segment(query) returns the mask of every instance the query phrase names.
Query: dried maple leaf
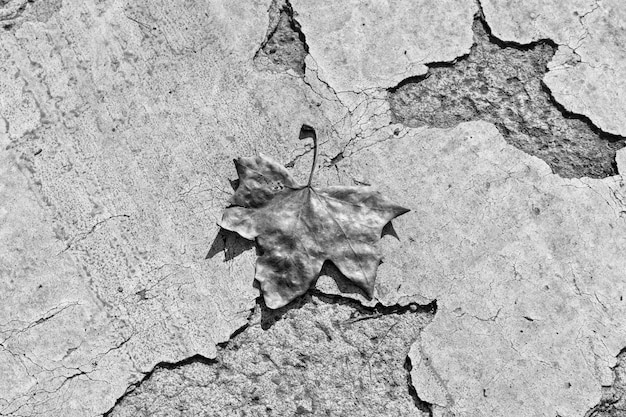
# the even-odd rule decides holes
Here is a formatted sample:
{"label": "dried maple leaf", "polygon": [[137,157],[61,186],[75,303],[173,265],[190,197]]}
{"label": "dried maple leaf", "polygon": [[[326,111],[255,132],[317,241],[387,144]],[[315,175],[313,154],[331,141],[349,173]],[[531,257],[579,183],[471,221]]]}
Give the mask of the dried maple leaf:
{"label": "dried maple leaf", "polygon": [[300,138],[307,137],[306,132],[313,132],[314,148],[314,160],[308,184],[303,186],[295,182],[285,168],[269,158],[262,156],[234,160],[239,178],[239,185],[223,215],[220,226],[251,240],[255,239],[262,255],[257,259],[255,279],[260,283],[266,305],[271,308],[279,308],[307,291],[317,278],[325,261],[331,260],[345,276],[372,296],[376,272],[382,257],[375,243],[380,239],[383,227],[392,219],[410,210],[394,204],[371,187],[359,186],[335,186],[317,189],[310,186],[315,167],[317,154],[317,142],[314,131],[305,124]]}

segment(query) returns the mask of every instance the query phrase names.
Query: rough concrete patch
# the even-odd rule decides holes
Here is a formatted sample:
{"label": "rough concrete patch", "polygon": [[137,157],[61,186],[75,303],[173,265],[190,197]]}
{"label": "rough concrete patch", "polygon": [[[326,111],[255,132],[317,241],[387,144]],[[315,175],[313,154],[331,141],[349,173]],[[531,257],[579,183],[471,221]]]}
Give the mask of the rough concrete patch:
{"label": "rough concrete patch", "polygon": [[215,362],[199,358],[177,364],[158,367],[140,386],[120,400],[106,416],[111,417],[133,416],[236,415],[278,416],[293,415],[328,415],[359,416],[363,415],[402,416],[429,415],[429,407],[410,391],[410,369],[407,365],[407,354],[410,346],[434,314],[434,305],[423,307],[418,306],[363,308],[358,303],[338,297],[329,297],[318,293],[300,300],[282,309],[270,310],[259,304],[251,316],[248,327],[232,338],[221,350]]}
{"label": "rough concrete patch", "polygon": [[468,120],[484,120],[495,124],[508,143],[544,160],[557,173],[564,177],[583,177],[602,178],[616,174],[615,152],[626,144],[626,138],[601,131],[587,118],[567,111],[554,100],[542,80],[556,47],[551,41],[539,41],[524,45],[502,42],[491,35],[490,30],[482,18],[477,18],[474,23],[474,45],[469,54],[453,63],[430,64],[429,72],[424,76],[405,80],[397,88],[391,89],[389,98],[391,109],[397,121],[412,127],[427,126],[449,128]]}
{"label": "rough concrete patch", "polygon": [[613,385],[602,388],[602,397],[598,405],[585,414],[585,417],[621,417],[626,415],[626,348],[617,355],[617,363],[614,368],[615,379]]}
{"label": "rough concrete patch", "polygon": [[[542,38],[549,38],[559,45],[559,49],[544,80],[558,101],[571,111],[588,116],[603,131],[626,136],[626,114],[623,110],[626,105],[626,82],[623,75],[626,56],[624,23],[626,19],[626,9],[622,0],[568,0],[521,1],[515,0],[481,0],[485,15],[495,35],[500,39],[525,43]],[[560,61],[559,54],[565,59]]]}
{"label": "rough concrete patch", "polygon": [[270,22],[267,37],[255,55],[254,60],[257,68],[266,69],[292,70],[299,75],[303,75],[305,71],[305,58],[308,53],[308,47],[306,44],[305,37],[300,28],[300,25],[294,17],[294,11],[289,1],[275,0],[269,8]]}

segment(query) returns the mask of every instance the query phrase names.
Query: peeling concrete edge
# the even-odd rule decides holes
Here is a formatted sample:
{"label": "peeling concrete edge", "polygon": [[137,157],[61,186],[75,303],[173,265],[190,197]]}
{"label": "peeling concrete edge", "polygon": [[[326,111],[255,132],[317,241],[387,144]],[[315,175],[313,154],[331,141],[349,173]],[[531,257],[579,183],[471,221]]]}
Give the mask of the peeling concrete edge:
{"label": "peeling concrete edge", "polygon": [[[600,415],[599,413],[607,412],[611,413],[611,407],[623,400],[626,395],[626,392],[622,391],[621,396],[617,397],[611,391],[619,381],[619,377],[617,368],[622,366],[618,361],[611,369],[614,375],[612,384],[607,386],[601,385],[602,395],[598,403],[584,414],[584,417],[596,417]],[[616,356],[616,359],[626,355],[626,348],[624,346]]]}
{"label": "peeling concrete edge", "polygon": [[[300,23],[295,18],[296,14],[289,0],[285,0],[284,4],[280,5],[278,0],[274,0],[267,10],[267,12],[270,18],[268,30],[263,41],[255,53],[253,59],[257,59],[278,29],[280,18],[280,13],[285,12],[289,19],[290,28],[297,34],[298,38],[302,43],[307,56],[310,55],[309,47],[306,41],[306,37],[302,30]],[[274,7],[278,15],[276,22],[272,22],[271,15]],[[306,62],[302,62],[302,73],[304,74],[306,70]]]}
{"label": "peeling concrete edge", "polygon": [[[547,96],[550,102],[561,115],[566,119],[578,120],[588,126],[590,130],[603,140],[612,143],[623,142],[626,148],[626,136],[611,133],[603,130],[591,120],[589,116],[571,111],[558,101],[552,91],[547,85],[545,81],[546,76],[551,72],[548,67],[541,81],[541,88]],[[477,19],[483,27],[490,41],[501,48],[512,48],[521,51],[528,51],[540,45],[548,45],[556,51],[560,45],[549,38],[541,38],[528,43],[521,43],[514,41],[505,41],[495,36],[485,16],[480,0],[476,0],[477,4],[478,10],[474,17],[475,22]],[[423,64],[429,69],[425,74],[409,77],[403,80],[395,86],[387,89],[387,94],[393,94],[406,84],[419,83],[429,77],[431,68],[449,68],[468,57],[472,49],[477,44],[474,42],[468,53],[457,57],[453,60],[449,61],[436,61]],[[615,156],[611,164],[616,175],[625,174],[620,172]],[[399,123],[395,115],[391,112],[391,117],[392,123]]]}
{"label": "peeling concrete edge", "polygon": [[485,15],[481,0],[475,0],[478,9],[475,18],[478,18],[485,27],[485,29],[491,41],[492,41],[501,47],[511,47],[520,50],[529,50],[538,45],[546,43],[554,48],[558,48],[559,45],[553,40],[549,38],[540,38],[528,43],[517,42],[510,40],[503,40],[494,35]]}
{"label": "peeling concrete edge", "polygon": [[[521,43],[513,41],[505,41],[493,35],[492,30],[485,17],[480,4],[477,0],[478,6],[478,10],[474,16],[472,24],[477,20],[483,27],[488,36],[490,41],[501,48],[513,48],[522,51],[529,51],[542,44],[546,44],[555,49],[558,48],[559,45],[549,38],[543,38],[527,43]],[[443,68],[452,67],[459,62],[469,57],[471,51],[475,46],[477,42],[473,42],[468,52],[450,61],[434,61],[423,64],[429,68]],[[407,84],[416,83],[421,81],[429,77],[429,70],[425,74],[409,77],[403,80],[395,86],[387,89],[387,91],[392,93],[397,91],[401,87]]]}
{"label": "peeling concrete edge", "polygon": [[410,356],[408,354],[405,360],[404,367],[407,373],[407,384],[409,388],[409,394],[413,400],[415,407],[424,412],[428,414],[429,417],[433,417],[433,404],[428,402],[421,399],[413,383],[412,373],[413,367]]}
{"label": "peeling concrete edge", "polygon": [[[598,127],[589,117],[583,114],[573,112],[569,110],[556,100],[555,96],[545,82],[542,79],[541,84],[542,89],[546,93],[550,100],[552,105],[562,114],[564,118],[578,120],[584,123],[596,134],[602,139],[612,143],[619,142],[626,142],[626,136],[623,136],[607,132]],[[619,171],[619,168],[615,157],[611,163],[611,164],[616,174],[626,174]],[[548,70],[546,74],[550,71]]]}
{"label": "peeling concrete edge", "polygon": [[133,392],[147,380],[159,369],[174,369],[181,366],[193,363],[203,363],[209,365],[217,363],[217,359],[211,359],[199,354],[194,355],[177,362],[160,362],[155,365],[152,370],[145,373],[141,379],[129,385],[123,394],[119,397],[117,399],[112,407],[101,415],[103,417],[109,417],[114,410],[127,396]]}
{"label": "peeling concrete edge", "polygon": [[[365,306],[359,301],[355,299],[334,294],[328,294],[313,288],[308,293],[316,296],[322,300],[326,299],[326,301],[349,306],[362,313],[368,313],[372,316],[363,316],[360,320],[374,319],[389,314],[404,314],[409,312],[416,313],[430,313],[432,322],[438,310],[437,299],[434,299],[427,304],[420,304],[415,302],[411,302],[405,305],[400,304],[386,305],[378,302],[373,306]],[[434,404],[427,402],[420,397],[413,382],[412,375],[413,366],[411,361],[410,354],[412,347],[415,343],[421,343],[416,339],[409,347],[403,366],[407,376],[407,383],[408,393],[412,399],[415,407],[421,411],[427,413],[429,417],[433,417],[433,408]],[[432,323],[428,322],[422,331]]]}
{"label": "peeling concrete edge", "polygon": [[[612,143],[622,141],[626,143],[626,136],[611,133],[603,130],[592,121],[590,117],[584,114],[574,112],[568,109],[561,103],[556,98],[552,91],[547,85],[545,81],[546,77],[550,72],[549,66],[554,57],[548,63],[548,67],[541,81],[542,90],[546,93],[552,105],[561,113],[564,118],[577,120],[584,123],[596,134],[602,139]],[[522,51],[527,50],[542,44],[546,44],[552,47],[556,51],[561,45],[549,38],[541,38],[528,43],[521,43],[513,41],[506,41],[501,39],[494,35],[491,27],[488,22],[480,0],[476,0],[478,12],[475,18],[479,19],[483,25],[490,40],[502,48],[509,47]],[[611,163],[616,175],[620,174],[615,157]]]}
{"label": "peeling concrete edge", "polygon": [[[176,362],[163,361],[159,362],[149,371],[144,373],[143,377],[139,380],[130,384],[122,395],[116,399],[115,403],[105,412],[100,417],[110,417],[115,408],[126,398],[126,396],[132,393],[146,381],[150,379],[155,372],[160,369],[175,369],[182,366],[194,363],[200,363],[208,365],[213,365],[218,363],[217,354],[215,358],[210,358],[200,354],[195,354]],[[261,302],[262,302],[262,295],[255,299],[255,305],[249,309],[248,315],[246,318],[246,323],[241,326],[232,332],[227,340],[216,344],[217,351],[226,348],[229,343],[238,335],[245,331],[251,325],[250,320]]]}
{"label": "peeling concrete edge", "polygon": [[626,176],[626,147],[624,147],[616,152],[616,156],[615,161],[616,159],[617,170],[620,175],[625,176]]}
{"label": "peeling concrete edge", "polygon": [[[176,362],[163,361],[158,363],[139,380],[129,385],[125,391],[101,417],[110,417],[115,409],[128,395],[132,393],[146,381],[150,379],[155,372],[160,369],[174,369],[194,363],[201,363],[207,365],[217,365],[220,351],[226,349],[233,339],[253,325],[263,323],[250,323],[256,309],[275,311],[279,316],[301,304],[304,296],[314,296],[327,303],[349,306],[363,315],[356,321],[375,319],[390,314],[427,313],[431,315],[431,322],[437,312],[437,303],[436,299],[427,304],[409,303],[405,305],[396,304],[392,305],[385,305],[379,302],[373,306],[366,306],[354,299],[335,294],[329,294],[312,288],[303,296],[299,297],[281,308],[273,310],[266,307],[262,295],[258,296],[246,319],[248,322],[233,331],[227,340],[216,344],[218,354],[213,358],[209,358],[200,354],[195,354]],[[422,400],[419,396],[412,382],[411,372],[412,368],[408,352],[404,364],[404,368],[407,373],[407,390],[416,408],[432,417],[432,404]]]}

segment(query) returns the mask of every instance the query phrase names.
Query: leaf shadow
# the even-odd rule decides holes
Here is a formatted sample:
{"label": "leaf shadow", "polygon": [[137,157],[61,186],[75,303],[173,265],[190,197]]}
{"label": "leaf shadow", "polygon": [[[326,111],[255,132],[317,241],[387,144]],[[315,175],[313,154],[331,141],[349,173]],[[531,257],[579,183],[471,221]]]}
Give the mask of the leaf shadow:
{"label": "leaf shadow", "polygon": [[[256,246],[255,241],[247,240],[235,232],[220,228],[205,258],[206,259],[212,258],[219,253],[224,253],[224,262],[228,262],[243,253]],[[262,294],[259,298],[259,303],[261,310],[261,326],[264,330],[268,330],[286,314],[292,310],[300,308],[310,301],[312,293],[319,292],[313,285],[304,295],[298,297],[286,305],[277,309],[271,309],[265,305]],[[326,276],[333,279],[340,293],[356,295],[368,300],[372,299],[365,291],[358,286],[352,283],[336,266],[332,261],[325,261],[320,272],[319,277]],[[393,226],[392,222],[388,222],[382,229],[381,237],[389,235],[399,240],[399,236]],[[258,281],[253,278],[253,286],[260,290]],[[263,255],[257,246],[257,256]]]}
{"label": "leaf shadow", "polygon": [[[293,310],[296,310],[302,307],[310,301],[311,296],[308,292],[293,300],[285,306],[275,309],[270,309],[265,303],[262,294],[259,298],[259,303],[261,310],[261,328],[264,330],[268,330],[288,313]],[[257,289],[258,282],[254,280],[254,284]]]}
{"label": "leaf shadow", "polygon": [[224,262],[230,261],[241,254],[251,249],[255,246],[255,242],[244,238],[235,232],[234,232],[221,228],[220,229],[213,242],[205,258],[206,259],[210,259],[219,253],[224,252]]}
{"label": "leaf shadow", "polygon": [[348,294],[357,295],[362,297],[369,301],[372,299],[362,288],[356,285],[349,280],[337,267],[332,261],[326,261],[323,265],[322,269],[320,273],[320,277],[324,275],[333,279],[333,280],[337,286],[337,289],[343,294]]}
{"label": "leaf shadow", "polygon": [[381,238],[386,236],[388,235],[400,240],[400,239],[391,221],[390,221],[383,227],[381,235]]}

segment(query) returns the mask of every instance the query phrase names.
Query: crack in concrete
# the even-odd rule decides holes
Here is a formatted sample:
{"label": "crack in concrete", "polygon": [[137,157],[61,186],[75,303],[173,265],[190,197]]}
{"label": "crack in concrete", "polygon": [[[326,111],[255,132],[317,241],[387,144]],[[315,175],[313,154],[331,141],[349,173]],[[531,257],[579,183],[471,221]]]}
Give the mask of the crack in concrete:
{"label": "crack in concrete", "polygon": [[542,79],[548,71],[547,66],[554,54],[558,45],[549,39],[543,39],[526,44],[501,40],[495,37],[481,11],[474,20],[474,44],[469,54],[450,62],[437,62],[428,64],[429,70],[425,75],[406,79],[389,91],[389,101],[394,119],[399,122],[411,127],[425,126],[443,128],[451,128],[464,121],[483,120],[493,123],[508,143],[545,161],[555,173],[567,178],[578,178],[582,177],[601,178],[618,174],[615,159],[616,151],[626,145],[626,137],[608,133],[601,130],[586,116],[569,111],[557,101]]}
{"label": "crack in concrete", "polygon": [[[36,353],[19,350],[14,350],[8,345],[9,339],[16,335],[12,334],[0,344],[0,350],[6,352],[18,361],[25,373],[36,381],[27,391],[9,401],[0,397],[0,416],[32,416],[36,408],[51,401],[55,401],[52,395],[58,393],[71,381],[75,379],[80,379],[109,384],[106,380],[94,378],[92,374],[98,372],[97,363],[112,352],[121,349],[133,338],[134,334],[125,337],[113,346],[104,351],[96,353],[84,363],[70,366],[63,363],[71,354],[82,346],[83,341],[77,346],[70,348],[66,354],[59,360],[53,360],[51,364],[39,363]],[[23,333],[38,325],[46,322],[71,307],[82,304],[74,302],[50,310],[40,318],[34,321],[19,333]]]}
{"label": "crack in concrete", "polygon": [[82,232],[78,234],[70,239],[66,246],[58,255],[67,251],[74,245],[79,242],[85,239],[94,232],[100,226],[104,224],[110,220],[117,218],[130,218],[130,215],[124,214],[119,215],[112,215],[107,218],[97,222],[88,230],[86,232]]}
{"label": "crack in concrete", "polygon": [[[9,335],[0,342],[0,346],[8,342],[13,338],[18,335],[24,333],[33,328],[50,320],[58,315],[67,309],[81,304],[76,301],[75,302],[71,302],[61,306],[57,306],[53,308],[48,310],[43,316],[33,321],[23,328],[21,329],[16,329],[0,330],[0,334],[9,333]],[[11,323],[16,322],[22,322],[18,320],[13,320],[4,324],[0,324],[0,328],[7,326]]]}
{"label": "crack in concrete", "polygon": [[306,69],[305,58],[309,51],[305,36],[301,30],[301,27],[295,18],[293,8],[288,0],[274,0],[268,9],[268,13],[270,17],[270,22],[265,41],[261,45],[255,54],[254,59],[255,64],[264,69],[280,69],[285,71],[292,70],[300,76],[304,75]]}
{"label": "crack in concrete", "polygon": [[603,386],[602,389],[601,399],[598,404],[585,413],[585,417],[623,417],[626,413],[626,347],[617,355],[617,364],[612,368],[615,376],[613,384],[609,386]]}
{"label": "crack in concrete", "polygon": [[[340,152],[333,156],[324,155],[328,160],[324,166],[327,168],[335,165],[342,158],[336,159],[339,154],[348,157],[347,149],[355,140],[367,138],[374,135],[380,130],[388,127],[391,123],[367,131],[363,126],[368,124],[372,118],[388,114],[388,106],[385,98],[372,97],[373,93],[383,91],[385,89],[372,89],[360,91],[338,91],[320,76],[318,63],[310,53],[306,38],[295,16],[295,12],[289,1],[274,0],[268,11],[270,21],[266,38],[257,51],[254,58],[257,68],[284,72],[286,75],[299,78],[319,100],[339,105],[346,112],[334,122],[328,120],[329,127],[337,138],[342,138],[337,126],[350,122],[351,129],[356,128],[357,132],[352,134]],[[352,108],[341,98],[342,94],[358,96],[365,94],[365,98],[361,100]],[[300,158],[308,153],[311,149],[306,149],[284,165],[291,168]],[[377,101],[381,102],[378,108],[371,110],[368,105]],[[313,65],[307,66],[305,62],[307,58]],[[382,106],[383,112],[377,112]]]}
{"label": "crack in concrete", "polygon": [[[218,344],[218,356],[214,359],[196,355],[175,363],[159,363],[138,382],[132,385],[103,417],[115,417],[155,412],[175,414],[199,407],[205,415],[227,415],[229,410],[247,409],[256,415],[314,414],[337,411],[341,406],[336,399],[336,390],[347,389],[346,395],[350,402],[359,400],[355,395],[377,400],[362,400],[362,406],[368,409],[395,410],[390,415],[407,415],[407,403],[414,415],[416,407],[422,415],[432,416],[430,405],[420,400],[411,383],[410,366],[407,355],[411,344],[436,313],[436,302],[423,306],[418,304],[365,307],[356,300],[312,290],[304,297],[278,310],[268,310],[260,296],[248,318],[248,322],[233,333],[228,341]],[[333,387],[325,387],[328,378],[332,378]],[[203,398],[212,398],[211,404],[203,404]],[[326,397],[326,388],[330,389],[332,396]]]}

